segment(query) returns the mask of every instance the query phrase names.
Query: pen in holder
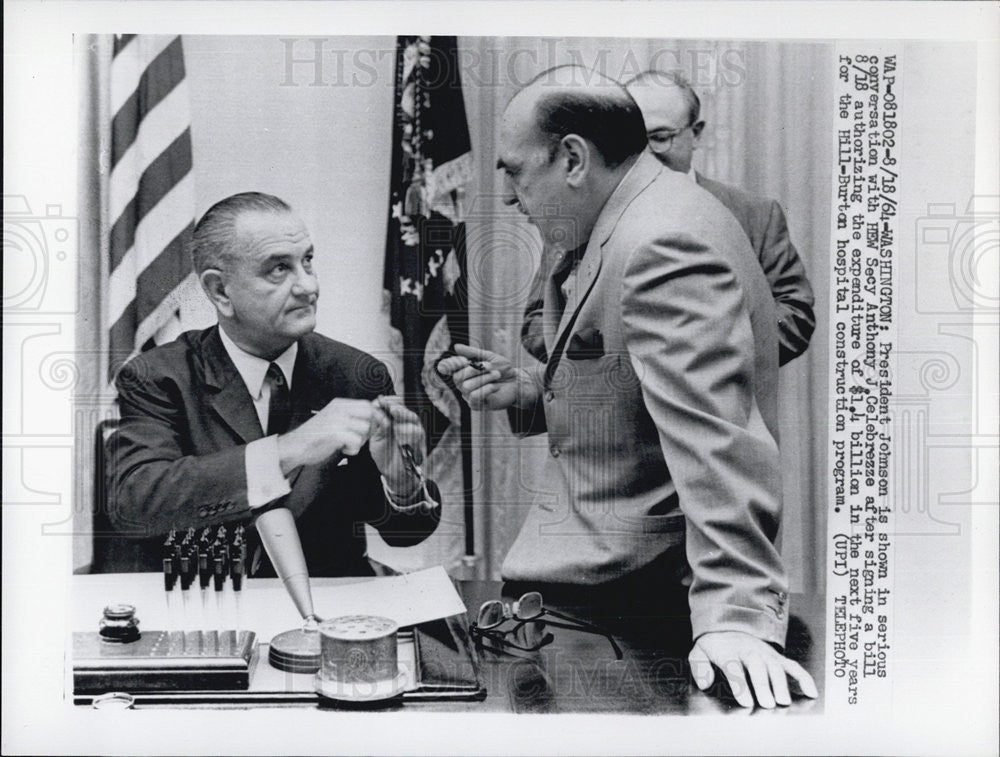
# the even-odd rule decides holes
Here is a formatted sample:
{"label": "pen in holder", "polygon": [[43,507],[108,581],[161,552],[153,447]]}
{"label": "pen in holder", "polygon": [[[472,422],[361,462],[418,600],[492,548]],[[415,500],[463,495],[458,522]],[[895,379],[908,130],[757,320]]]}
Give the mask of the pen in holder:
{"label": "pen in holder", "polygon": [[255,522],[261,541],[277,573],[304,622],[302,627],[277,634],[270,642],[269,661],[275,667],[286,672],[301,673],[315,673],[320,667],[320,640],[318,630],[321,619],[315,614],[306,562],[292,513],[286,508],[276,508],[262,513]]}

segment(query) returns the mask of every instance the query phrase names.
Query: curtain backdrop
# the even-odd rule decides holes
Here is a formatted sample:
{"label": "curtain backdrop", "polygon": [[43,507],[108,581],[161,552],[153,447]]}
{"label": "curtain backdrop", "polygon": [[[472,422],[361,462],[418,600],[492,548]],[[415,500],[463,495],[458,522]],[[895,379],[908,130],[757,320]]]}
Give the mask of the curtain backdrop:
{"label": "curtain backdrop", "polygon": [[[695,158],[695,168],[711,177],[778,199],[787,213],[791,234],[807,269],[816,294],[817,328],[807,354],[780,370],[780,420],[785,508],[781,539],[794,590],[812,592],[821,588],[825,554],[825,456],[827,379],[828,241],[829,237],[831,48],[821,44],[774,44],[698,40],[483,38],[461,38],[464,84],[480,184],[469,188],[467,214],[472,337],[484,346],[522,361],[530,360],[519,347],[520,317],[541,248],[537,235],[514,211],[500,204],[501,177],[495,168],[499,118],[509,98],[535,74],[555,65],[578,62],[621,80],[649,67],[684,70],[701,96],[707,126]],[[476,413],[477,543],[481,556],[480,575],[497,578],[502,560],[532,502],[546,497],[546,482],[540,477],[548,447],[544,437],[514,440],[501,413]]]}

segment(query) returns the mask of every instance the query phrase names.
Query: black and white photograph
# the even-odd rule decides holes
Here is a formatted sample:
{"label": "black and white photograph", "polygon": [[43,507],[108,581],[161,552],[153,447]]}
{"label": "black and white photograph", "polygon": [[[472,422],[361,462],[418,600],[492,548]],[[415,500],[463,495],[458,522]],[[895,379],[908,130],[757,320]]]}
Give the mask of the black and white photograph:
{"label": "black and white photograph", "polygon": [[[6,3],[4,250],[4,753],[618,754],[623,753],[981,754],[996,752],[999,217],[997,7],[984,3],[823,3],[663,3],[47,3]],[[910,9],[912,26],[889,28],[895,7]],[[751,7],[788,29],[755,24]]]}

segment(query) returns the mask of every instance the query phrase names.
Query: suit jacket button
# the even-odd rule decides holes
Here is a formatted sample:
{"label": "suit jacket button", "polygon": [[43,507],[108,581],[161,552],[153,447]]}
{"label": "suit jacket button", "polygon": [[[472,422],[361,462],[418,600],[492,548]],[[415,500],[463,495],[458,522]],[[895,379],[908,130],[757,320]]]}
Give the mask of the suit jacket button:
{"label": "suit jacket button", "polygon": [[547,390],[545,393],[545,399],[547,402],[551,402],[555,399],[555,395],[554,394],[551,390]]}
{"label": "suit jacket button", "polygon": [[553,445],[550,450],[552,457],[557,458],[560,456],[561,451],[558,446]]}

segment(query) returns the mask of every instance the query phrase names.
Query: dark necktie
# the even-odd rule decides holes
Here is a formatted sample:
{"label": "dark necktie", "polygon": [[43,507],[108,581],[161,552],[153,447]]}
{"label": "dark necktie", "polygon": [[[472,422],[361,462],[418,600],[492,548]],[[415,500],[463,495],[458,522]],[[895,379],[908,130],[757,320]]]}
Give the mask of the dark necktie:
{"label": "dark necktie", "polygon": [[[267,435],[283,434],[288,430],[291,411],[289,390],[281,370],[273,361],[268,367],[265,379],[271,387],[266,432]],[[247,553],[250,557],[250,562],[248,566],[248,575],[254,577],[258,574],[263,560],[264,552],[256,527],[247,531]]]}
{"label": "dark necktie", "polygon": [[271,388],[266,435],[284,434],[289,428],[291,411],[289,390],[281,370],[273,361],[268,367],[266,378]]}
{"label": "dark necktie", "polygon": [[577,248],[565,251],[553,267],[551,276],[556,286],[557,296],[557,316],[561,318],[566,305],[566,299],[563,288],[569,276],[573,272],[586,250],[586,243]]}

